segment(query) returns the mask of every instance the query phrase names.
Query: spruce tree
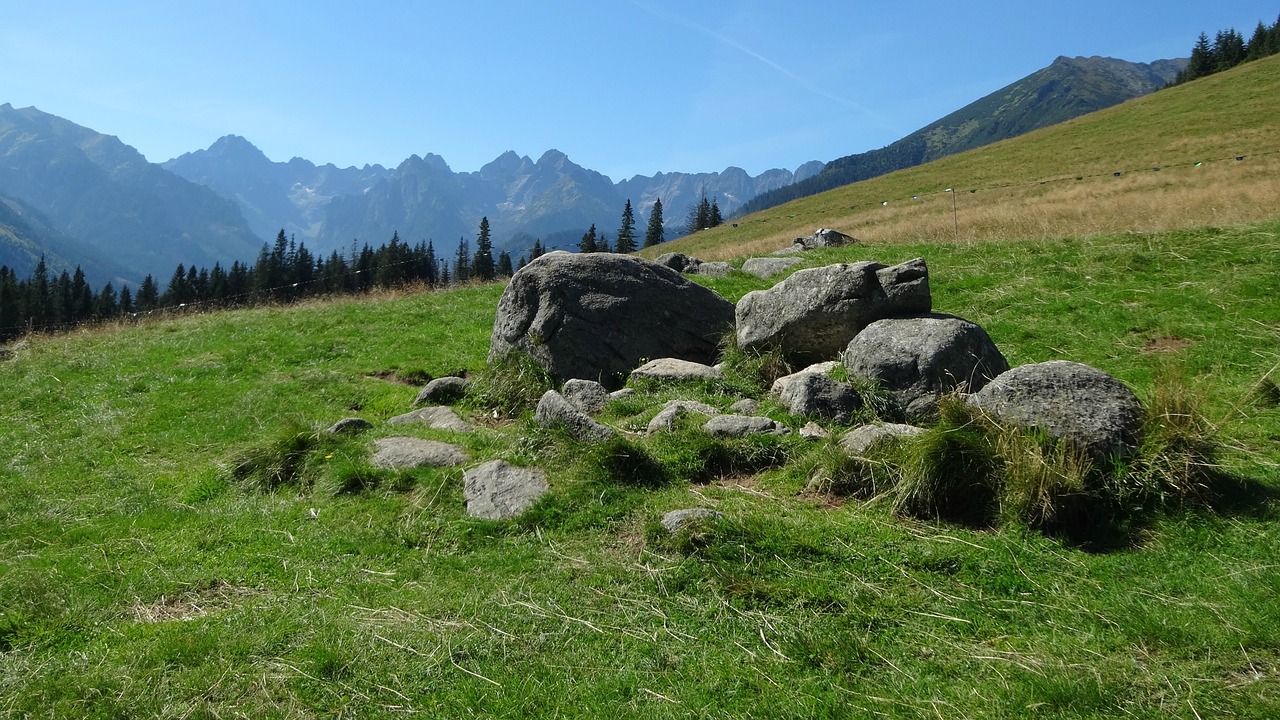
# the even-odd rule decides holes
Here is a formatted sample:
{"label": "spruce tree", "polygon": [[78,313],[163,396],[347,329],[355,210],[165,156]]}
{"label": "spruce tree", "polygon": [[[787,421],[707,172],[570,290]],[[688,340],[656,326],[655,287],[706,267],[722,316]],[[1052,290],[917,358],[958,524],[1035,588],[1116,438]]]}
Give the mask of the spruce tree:
{"label": "spruce tree", "polygon": [[456,252],[453,275],[453,281],[459,284],[467,282],[472,276],[470,245],[468,241],[464,238],[460,238],[458,248]]}
{"label": "spruce tree", "polygon": [[484,282],[492,281],[495,277],[495,266],[490,235],[490,226],[486,216],[481,218],[477,240],[476,250],[472,267],[472,271],[475,277]]}
{"label": "spruce tree", "polygon": [[648,222],[644,243],[644,247],[647,248],[662,244],[665,240],[665,234],[663,226],[663,212],[660,198],[655,200]]}
{"label": "spruce tree", "polygon": [[512,260],[508,252],[504,250],[499,253],[496,272],[499,277],[509,277],[513,275],[514,271]]}
{"label": "spruce tree", "polygon": [[583,235],[579,245],[579,253],[592,253],[597,252],[596,228],[593,223],[587,232]]}
{"label": "spruce tree", "polygon": [[631,253],[636,250],[635,235],[635,222],[634,213],[629,199],[627,199],[623,210],[620,227],[614,249],[615,252],[625,254]]}
{"label": "spruce tree", "polygon": [[713,198],[711,202],[710,211],[709,227],[717,227],[723,223],[723,217],[717,203],[717,199]]}

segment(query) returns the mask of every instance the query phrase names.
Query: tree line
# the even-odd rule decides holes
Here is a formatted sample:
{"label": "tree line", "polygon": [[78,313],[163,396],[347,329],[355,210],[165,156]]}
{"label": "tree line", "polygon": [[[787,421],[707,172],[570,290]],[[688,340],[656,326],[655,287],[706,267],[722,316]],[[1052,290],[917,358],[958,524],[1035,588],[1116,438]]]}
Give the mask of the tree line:
{"label": "tree line", "polygon": [[[539,239],[515,261],[506,250],[494,255],[488,218],[480,221],[473,252],[470,240],[461,237],[452,258],[438,257],[432,241],[407,244],[394,232],[391,240],[375,249],[366,244],[345,255],[336,251],[320,258],[281,229],[273,244],[264,244],[253,264],[236,261],[227,269],[217,262],[210,268],[179,264],[163,287],[149,273],[135,291],[125,284],[117,291],[110,281],[95,291],[78,265],[73,272],[53,273],[42,257],[29,278],[21,279],[8,265],[0,265],[0,343],[27,333],[66,330],[81,324],[132,318],[158,310],[199,306],[206,309],[245,307],[274,303],[290,303],[313,297],[361,294],[413,284],[434,288],[476,281],[488,282],[507,277],[547,251]],[[635,214],[627,199],[614,247],[592,225],[579,247],[581,251],[630,253],[636,250]],[[645,248],[665,242],[661,200],[656,201],[642,242]]]}
{"label": "tree line", "polygon": [[1246,41],[1242,34],[1233,28],[1219,30],[1211,41],[1205,32],[1200,33],[1192,49],[1188,66],[1180,72],[1172,84],[1176,85],[1230,69],[1244,63],[1280,53],[1280,17],[1271,27],[1260,21],[1257,25],[1250,39]]}

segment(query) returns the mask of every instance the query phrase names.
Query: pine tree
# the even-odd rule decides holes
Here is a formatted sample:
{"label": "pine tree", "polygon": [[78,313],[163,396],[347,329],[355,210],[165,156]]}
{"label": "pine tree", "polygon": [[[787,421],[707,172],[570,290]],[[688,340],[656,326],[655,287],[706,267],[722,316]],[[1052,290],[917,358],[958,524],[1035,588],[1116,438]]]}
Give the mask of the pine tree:
{"label": "pine tree", "polygon": [[660,244],[665,241],[665,232],[663,226],[663,212],[660,198],[655,200],[648,222],[644,242],[644,247],[649,248]]}
{"label": "pine tree", "polygon": [[514,271],[512,260],[508,252],[504,250],[499,253],[496,272],[499,277],[509,277],[513,275]]}
{"label": "pine tree", "polygon": [[1188,82],[1212,74],[1214,61],[1211,44],[1206,33],[1201,31],[1191,52],[1189,63],[1186,68],[1178,74],[1176,83]]}
{"label": "pine tree", "polygon": [[152,276],[149,273],[144,279],[137,294],[135,303],[138,311],[150,311],[158,306],[159,298],[158,288]]}
{"label": "pine tree", "polygon": [[723,223],[723,217],[719,208],[716,197],[711,200],[709,224],[708,227],[717,227]]}
{"label": "pine tree", "polygon": [[122,314],[132,313],[134,310],[134,305],[132,293],[127,285],[121,288],[119,299],[119,309]]}
{"label": "pine tree", "polygon": [[455,283],[460,284],[467,282],[472,276],[470,245],[468,241],[464,238],[460,238],[459,244],[455,256],[453,279]]}
{"label": "pine tree", "polygon": [[545,252],[540,240],[535,238],[534,244],[530,252],[530,261],[543,255]]}
{"label": "pine tree", "polygon": [[624,208],[621,219],[621,227],[619,228],[617,240],[615,244],[614,251],[618,253],[627,254],[636,251],[635,234],[635,222],[634,213],[629,199],[627,199]]}
{"label": "pine tree", "polygon": [[593,223],[587,232],[583,235],[578,248],[580,253],[593,253],[598,251],[596,232],[596,228]]}
{"label": "pine tree", "polygon": [[1256,27],[1253,35],[1247,44],[1245,61],[1250,61],[1259,59],[1267,55],[1268,29],[1261,20]]}
{"label": "pine tree", "polygon": [[475,277],[484,282],[492,281],[495,277],[496,272],[490,236],[490,226],[486,216],[481,218],[477,240],[476,250],[472,268]]}

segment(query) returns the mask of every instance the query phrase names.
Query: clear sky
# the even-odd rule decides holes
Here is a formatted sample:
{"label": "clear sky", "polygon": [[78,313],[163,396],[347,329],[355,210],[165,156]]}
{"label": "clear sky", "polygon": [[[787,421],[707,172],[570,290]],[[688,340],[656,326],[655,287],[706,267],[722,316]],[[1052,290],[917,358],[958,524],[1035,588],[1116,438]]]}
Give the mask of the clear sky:
{"label": "clear sky", "polygon": [[1248,38],[1257,22],[1276,23],[1280,3],[1259,1],[1171,2],[1167,0],[914,2],[715,0],[684,2],[665,0],[295,2],[291,0],[40,1],[7,4],[0,16],[0,103],[34,107],[122,139],[156,163],[209,145],[224,134],[242,134],[277,162],[300,156],[317,163],[397,165],[410,154],[442,156],[455,171],[474,171],[508,149],[535,159],[551,147],[615,180],[662,171],[709,172],[734,164],[752,173],[879,148],[1050,63],[1059,55],[1101,55],[1142,62],[1188,55],[1197,34],[1233,26]]}

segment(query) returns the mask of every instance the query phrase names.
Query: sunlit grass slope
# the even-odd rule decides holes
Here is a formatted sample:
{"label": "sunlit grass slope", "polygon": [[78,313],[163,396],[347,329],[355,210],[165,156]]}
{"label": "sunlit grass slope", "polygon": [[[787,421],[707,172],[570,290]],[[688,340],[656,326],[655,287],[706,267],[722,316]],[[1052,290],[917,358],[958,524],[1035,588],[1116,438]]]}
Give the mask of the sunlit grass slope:
{"label": "sunlit grass slope", "polygon": [[897,241],[975,242],[1033,237],[1075,237],[1127,231],[1146,232],[1274,219],[1280,215],[1280,68],[1280,57],[1272,57],[993,145],[763,211],[661,247],[658,251],[681,251],[709,260],[772,252],[820,227],[835,228],[865,240]]}
{"label": "sunlit grass slope", "polygon": [[[374,438],[407,432],[384,421],[407,410],[419,386],[394,380],[482,369],[500,286],[200,315],[28,340],[0,363],[0,715],[15,717],[625,717],[1274,717],[1280,704],[1280,535],[1274,491],[1280,487],[1280,394],[1273,383],[1280,358],[1280,226],[1273,222],[1228,228],[970,244],[879,242],[806,256],[806,263],[927,258],[936,307],[982,323],[1014,364],[1064,358],[1093,364],[1122,378],[1148,400],[1163,376],[1194,393],[1226,448],[1223,469],[1242,492],[1207,511],[1168,506],[1106,553],[1012,525],[987,530],[898,518],[889,506],[806,493],[821,448],[795,439],[771,441],[764,470],[703,472],[693,482],[611,475],[619,456],[528,433],[525,422],[475,413],[476,435],[408,429],[409,433],[461,443],[476,462],[495,456],[547,469],[552,494],[520,521],[482,522],[464,516],[460,469],[374,475],[362,470]],[[238,459],[281,448],[300,436],[316,442],[290,482],[270,492],[235,479]],[[726,518],[673,541],[654,529],[661,512],[694,506],[720,509]],[[671,463],[704,468],[709,446],[688,432],[648,447]],[[351,414],[376,424],[369,435],[318,442],[314,431]],[[768,282],[737,274],[707,283],[732,300]],[[645,419],[631,402],[607,418],[622,428]]]}

